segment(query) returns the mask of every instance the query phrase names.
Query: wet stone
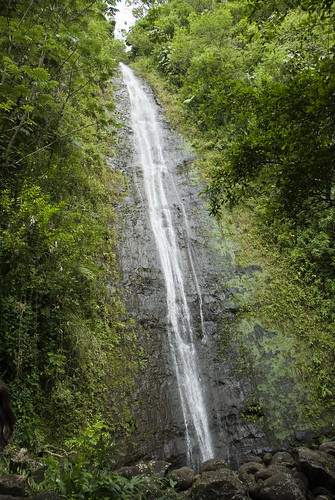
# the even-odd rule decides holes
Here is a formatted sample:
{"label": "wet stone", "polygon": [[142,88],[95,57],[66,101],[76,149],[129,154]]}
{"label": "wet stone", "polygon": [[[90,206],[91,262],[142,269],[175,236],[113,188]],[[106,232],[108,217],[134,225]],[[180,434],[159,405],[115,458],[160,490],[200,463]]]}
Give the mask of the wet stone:
{"label": "wet stone", "polygon": [[280,465],[284,466],[288,468],[294,468],[295,466],[295,462],[291,455],[289,453],[285,452],[277,452],[273,457],[271,461],[271,465]]}
{"label": "wet stone", "polygon": [[27,481],[23,475],[13,474],[6,474],[0,476],[0,495],[7,495],[16,496],[20,497],[25,496],[25,492],[27,485]]}
{"label": "wet stone", "polygon": [[132,479],[130,478],[134,477],[134,472],[132,468],[130,467],[125,466],[117,470],[116,473],[117,474],[120,476],[124,477],[127,479]]}
{"label": "wet stone", "polygon": [[319,450],[327,453],[333,456],[335,456],[335,441],[327,441],[329,442],[325,442],[320,445]]}
{"label": "wet stone", "polygon": [[269,465],[271,463],[272,459],[272,457],[273,457],[271,453],[266,453],[263,458],[263,461],[265,465]]}
{"label": "wet stone", "polygon": [[231,500],[234,498],[247,498],[245,495],[246,491],[244,487],[237,477],[228,469],[221,469],[217,470],[203,472],[193,485],[191,498],[194,500]]}
{"label": "wet stone", "polygon": [[242,483],[249,486],[254,483],[255,483],[255,477],[254,477],[257,472],[265,470],[265,466],[266,465],[255,462],[248,462],[244,464],[238,469],[237,475]]}
{"label": "wet stone", "polygon": [[296,448],[292,451],[292,455],[309,481],[310,486],[316,487],[319,486],[323,486],[333,493],[335,493],[335,458],[329,454],[319,451],[313,450],[303,447]]}
{"label": "wet stone", "polygon": [[221,459],[209,459],[201,465],[200,470],[200,474],[206,471],[215,471],[221,469],[225,469],[229,467],[227,462],[225,460]]}
{"label": "wet stone", "polygon": [[267,479],[266,479],[260,489],[259,496],[259,500],[305,500],[305,496],[297,484],[292,475],[285,473],[279,473]]}
{"label": "wet stone", "polygon": [[170,478],[176,483],[175,487],[177,491],[183,491],[191,487],[194,482],[195,482],[196,478],[196,476],[194,470],[190,468],[186,467],[182,467],[182,468],[171,471],[168,476]]}
{"label": "wet stone", "polygon": [[261,469],[255,473],[255,477],[256,481],[260,480],[264,481],[275,475],[279,473],[285,473],[292,474],[290,470],[283,466],[279,465],[271,465],[267,468]]}

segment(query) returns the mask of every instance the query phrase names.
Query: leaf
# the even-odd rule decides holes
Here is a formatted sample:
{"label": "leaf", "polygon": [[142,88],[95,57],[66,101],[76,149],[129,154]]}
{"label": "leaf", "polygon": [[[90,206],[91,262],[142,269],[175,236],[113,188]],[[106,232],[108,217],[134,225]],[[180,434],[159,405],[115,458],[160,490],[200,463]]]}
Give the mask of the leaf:
{"label": "leaf", "polygon": [[182,102],[185,104],[189,104],[194,100],[195,96],[194,94],[192,97],[187,99]]}

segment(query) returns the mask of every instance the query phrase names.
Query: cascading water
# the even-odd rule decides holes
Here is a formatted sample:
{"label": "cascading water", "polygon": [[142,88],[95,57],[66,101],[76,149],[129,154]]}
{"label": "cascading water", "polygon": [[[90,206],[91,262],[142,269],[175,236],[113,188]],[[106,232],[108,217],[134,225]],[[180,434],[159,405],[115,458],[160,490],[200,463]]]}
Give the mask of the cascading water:
{"label": "cascading water", "polygon": [[[186,455],[190,464],[213,457],[213,447],[199,369],[191,315],[185,290],[185,278],[183,274],[183,265],[176,230],[173,221],[173,207],[169,197],[172,186],[178,199],[179,210],[182,212],[187,235],[188,229],[186,214],[167,166],[167,162],[164,156],[164,147],[163,135],[154,105],[142,88],[141,83],[130,68],[121,63],[121,71],[130,96],[131,110],[131,123],[135,138],[135,145],[142,170],[152,231],[159,254],[166,287],[167,307],[167,332],[170,350],[177,381],[184,423],[187,448]],[[190,249],[188,247],[188,255],[195,288],[198,294],[201,322],[203,327],[202,300]],[[196,448],[200,456],[194,457],[193,453]]]}
{"label": "cascading water", "polygon": [[[113,80],[117,120],[125,126],[119,128],[117,142],[118,154],[109,159],[111,168],[115,173],[113,187],[118,195],[113,202],[118,216],[116,220],[118,280],[109,287],[112,300],[122,300],[124,307],[122,346],[126,349],[135,332],[139,350],[139,375],[131,394],[122,394],[130,403],[129,421],[119,423],[132,430],[131,442],[125,441],[122,432],[117,438],[125,447],[124,465],[143,459],[166,460],[176,467],[188,465],[197,469],[203,460],[213,457],[223,457],[236,469],[249,456],[259,455],[285,445],[286,439],[295,437],[295,427],[285,424],[294,421],[300,434],[306,428],[295,403],[299,395],[286,369],[280,370],[282,355],[276,350],[276,333],[267,330],[254,319],[237,318],[235,296],[243,296],[255,272],[261,272],[259,265],[237,266],[235,259],[239,249],[229,237],[229,232],[210,218],[205,200],[197,195],[204,187],[200,185],[194,153],[182,136],[172,130],[150,87],[127,67],[121,65],[123,75],[117,74]],[[272,410],[277,421],[285,423],[278,436],[268,424],[273,418]],[[264,418],[245,418],[253,408],[264,408]],[[118,393],[112,395],[112,416],[118,421]],[[289,364],[294,373],[293,357]]]}

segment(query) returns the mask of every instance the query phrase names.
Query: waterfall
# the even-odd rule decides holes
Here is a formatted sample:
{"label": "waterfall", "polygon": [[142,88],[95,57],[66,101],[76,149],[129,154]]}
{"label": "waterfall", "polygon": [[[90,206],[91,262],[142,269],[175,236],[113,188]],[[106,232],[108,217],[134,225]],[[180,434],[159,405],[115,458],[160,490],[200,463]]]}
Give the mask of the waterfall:
{"label": "waterfall", "polygon": [[[142,88],[141,82],[128,67],[121,63],[120,65],[124,81],[128,89],[131,106],[131,123],[134,135],[136,153],[142,170],[152,232],[159,255],[166,288],[167,310],[167,334],[172,361],[177,381],[184,424],[187,447],[186,453],[190,465],[200,458],[201,462],[213,457],[213,448],[198,362],[191,314],[186,295],[186,286],[179,240],[176,227],[174,227],[173,218],[174,205],[170,200],[171,186],[178,201],[179,209],[183,215],[186,237],[189,231],[186,213],[183,205],[177,194],[177,190],[168,168],[168,162],[164,155],[164,133],[157,116],[156,105],[152,98],[148,96]],[[199,298],[199,311],[202,327],[204,328],[201,293],[196,274],[196,267],[193,261],[189,244],[186,240],[187,253],[190,263],[193,282]],[[199,450],[199,457],[194,457],[194,450]]]}

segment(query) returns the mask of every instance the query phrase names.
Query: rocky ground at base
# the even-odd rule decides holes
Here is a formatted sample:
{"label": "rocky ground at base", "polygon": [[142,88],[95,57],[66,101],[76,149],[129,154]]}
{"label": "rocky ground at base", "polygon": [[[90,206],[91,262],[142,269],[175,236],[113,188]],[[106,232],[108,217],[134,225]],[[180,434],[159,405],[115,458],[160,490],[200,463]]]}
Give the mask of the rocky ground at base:
{"label": "rocky ground at base", "polygon": [[[143,461],[130,466],[124,466],[116,471],[118,475],[131,479],[140,474],[161,479],[166,478],[171,480],[175,486],[177,498],[197,500],[335,500],[335,439],[321,444],[318,449],[311,449],[304,447],[297,447],[289,451],[280,451],[274,454],[268,453],[261,457],[255,457],[240,466],[237,471],[232,471],[226,461],[222,459],[211,459],[202,464],[198,474],[189,467],[182,467],[174,470],[169,462],[155,460]],[[52,493],[42,493],[33,497],[27,495],[27,480],[24,474],[13,473],[0,476],[0,500],[15,500],[25,497],[31,500],[56,500],[62,497]],[[22,452],[25,462],[20,464],[17,458],[12,461],[12,469],[24,469],[27,465],[27,457]],[[35,472],[36,478],[43,479],[43,469],[35,463],[36,468]],[[169,497],[162,492],[161,499]]]}

